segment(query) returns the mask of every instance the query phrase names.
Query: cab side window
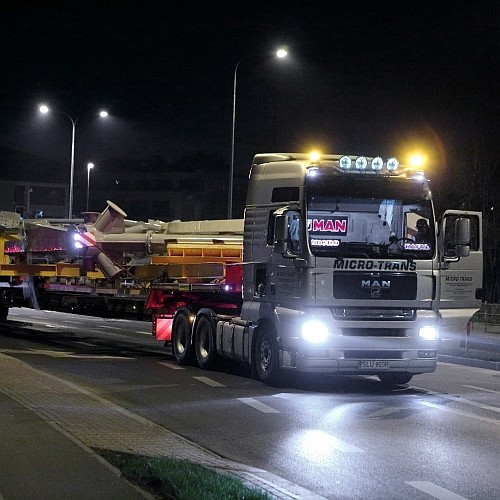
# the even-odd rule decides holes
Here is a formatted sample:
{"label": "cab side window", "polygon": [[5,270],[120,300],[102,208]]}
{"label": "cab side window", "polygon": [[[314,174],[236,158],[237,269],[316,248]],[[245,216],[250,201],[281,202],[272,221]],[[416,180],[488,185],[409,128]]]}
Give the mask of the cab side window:
{"label": "cab side window", "polygon": [[298,212],[291,211],[287,213],[288,222],[288,226],[289,246],[290,250],[294,253],[298,253],[300,248],[300,220]]}

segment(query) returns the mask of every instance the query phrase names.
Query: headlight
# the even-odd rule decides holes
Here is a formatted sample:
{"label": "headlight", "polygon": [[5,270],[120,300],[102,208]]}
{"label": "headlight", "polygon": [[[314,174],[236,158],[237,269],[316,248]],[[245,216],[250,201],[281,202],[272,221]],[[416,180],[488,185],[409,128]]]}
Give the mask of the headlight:
{"label": "headlight", "polygon": [[425,326],[420,328],[419,333],[419,338],[427,340],[435,340],[439,337],[438,336],[437,328],[433,326]]}
{"label": "headlight", "polygon": [[328,328],[325,324],[320,321],[316,320],[312,320],[305,322],[302,326],[302,338],[307,341],[313,343],[320,343],[324,341],[328,336]]}

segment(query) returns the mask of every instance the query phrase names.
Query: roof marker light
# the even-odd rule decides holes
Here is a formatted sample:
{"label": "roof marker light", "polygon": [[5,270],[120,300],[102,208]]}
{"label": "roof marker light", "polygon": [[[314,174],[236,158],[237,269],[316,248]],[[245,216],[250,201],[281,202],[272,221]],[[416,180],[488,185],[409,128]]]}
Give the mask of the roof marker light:
{"label": "roof marker light", "polygon": [[422,181],[425,180],[425,175],[424,171],[416,171],[412,176],[411,178],[414,180]]}
{"label": "roof marker light", "polygon": [[363,156],[361,156],[356,159],[355,164],[357,170],[362,170],[366,169],[367,165],[367,159]]}
{"label": "roof marker light", "polygon": [[391,172],[393,172],[397,169],[399,165],[399,161],[395,158],[393,157],[387,160],[387,170]]}
{"label": "roof marker light", "polygon": [[371,166],[372,170],[374,170],[378,171],[382,169],[384,163],[382,158],[380,157],[374,157],[371,162]]}
{"label": "roof marker light", "polygon": [[345,169],[349,169],[351,166],[352,162],[351,158],[347,156],[344,156],[340,158],[339,162],[340,168]]}
{"label": "roof marker light", "polygon": [[313,163],[319,163],[319,162],[321,159],[321,153],[317,151],[313,151],[309,154],[310,162]]}

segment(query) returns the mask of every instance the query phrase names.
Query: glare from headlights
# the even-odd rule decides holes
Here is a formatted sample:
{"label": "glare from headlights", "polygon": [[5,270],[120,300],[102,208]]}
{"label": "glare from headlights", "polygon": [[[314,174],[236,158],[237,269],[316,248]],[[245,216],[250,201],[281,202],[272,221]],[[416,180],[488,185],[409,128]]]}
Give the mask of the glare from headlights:
{"label": "glare from headlights", "polygon": [[310,320],[303,323],[302,328],[302,338],[307,341],[313,343],[320,343],[326,340],[328,336],[328,329],[326,325],[320,321],[316,320]]}
{"label": "glare from headlights", "polygon": [[437,328],[433,326],[425,326],[420,328],[419,333],[419,338],[427,340],[435,340],[439,337],[438,336]]}

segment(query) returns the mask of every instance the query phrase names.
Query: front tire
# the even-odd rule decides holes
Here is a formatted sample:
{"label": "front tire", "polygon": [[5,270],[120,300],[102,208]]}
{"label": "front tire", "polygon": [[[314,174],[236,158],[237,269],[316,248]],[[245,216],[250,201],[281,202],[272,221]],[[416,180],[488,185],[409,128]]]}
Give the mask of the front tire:
{"label": "front tire", "polygon": [[196,358],[201,369],[208,370],[214,368],[217,358],[216,344],[215,325],[211,319],[203,315],[197,320],[195,331],[195,341],[194,339]]}
{"label": "front tire", "polygon": [[1,305],[0,308],[0,321],[6,321],[8,316],[9,309],[8,306]]}
{"label": "front tire", "polygon": [[175,318],[172,329],[172,344],[173,350],[176,360],[179,365],[191,365],[194,359],[193,347],[191,341],[191,326],[187,314],[183,312],[179,312]]}
{"label": "front tire", "polygon": [[260,381],[267,384],[275,384],[279,382],[281,373],[280,374],[278,349],[276,343],[276,337],[270,328],[260,327],[257,336],[254,346],[253,355],[255,374]]}
{"label": "front tire", "polygon": [[378,374],[378,377],[382,383],[389,386],[402,385],[406,384],[410,382],[413,376],[412,374],[405,372],[387,372]]}

